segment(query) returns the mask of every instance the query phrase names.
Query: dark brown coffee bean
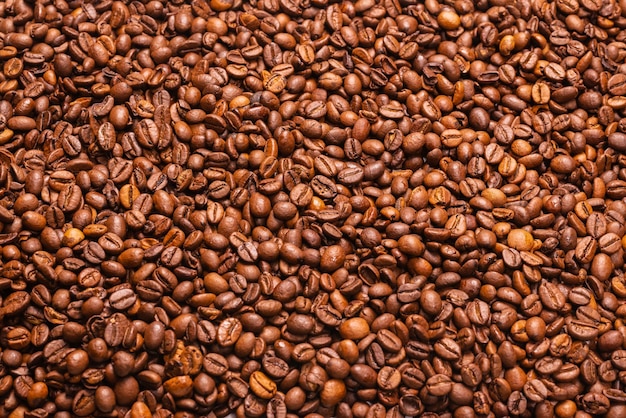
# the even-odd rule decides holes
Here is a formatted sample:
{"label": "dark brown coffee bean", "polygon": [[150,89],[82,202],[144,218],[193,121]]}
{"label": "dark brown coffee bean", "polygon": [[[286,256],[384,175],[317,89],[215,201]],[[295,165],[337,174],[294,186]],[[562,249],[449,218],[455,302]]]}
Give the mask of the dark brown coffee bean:
{"label": "dark brown coffee bean", "polygon": [[228,387],[229,391],[231,391],[236,397],[241,398],[245,397],[249,389],[249,385],[240,377],[234,374],[230,374],[226,379],[226,383]]}
{"label": "dark brown coffee bean", "polygon": [[384,390],[392,390],[396,388],[400,385],[401,381],[401,375],[398,370],[388,366],[385,366],[379,370],[377,379],[377,383],[380,388]]}
{"label": "dark brown coffee bean", "polygon": [[205,371],[209,374],[213,376],[220,376],[224,374],[228,369],[228,363],[226,359],[222,356],[216,353],[209,353],[204,357],[203,366]]}
{"label": "dark brown coffee bean", "polygon": [[311,187],[314,193],[322,198],[326,199],[330,199],[334,197],[337,193],[335,184],[331,180],[326,177],[322,176],[315,176],[311,181]]}
{"label": "dark brown coffee bean", "polygon": [[23,291],[17,291],[12,293],[4,299],[1,309],[2,314],[6,316],[11,316],[21,314],[28,306],[31,300],[30,296],[27,292]]}
{"label": "dark brown coffee bean", "polygon": [[289,367],[287,363],[283,360],[277,357],[272,356],[264,357],[262,364],[265,371],[269,376],[280,379],[285,377],[289,372]]}
{"label": "dark brown coffee bean", "polygon": [[450,393],[452,387],[452,383],[449,377],[445,375],[441,374],[437,374],[429,378],[426,382],[426,388],[429,394],[433,396],[444,396]]}
{"label": "dark brown coffee bean", "polygon": [[337,180],[341,183],[347,186],[352,186],[360,183],[363,179],[364,174],[363,170],[359,167],[349,167],[340,171],[337,175]]}
{"label": "dark brown coffee bean", "polygon": [[435,351],[438,355],[444,359],[449,360],[457,360],[461,354],[461,350],[458,344],[453,340],[445,338],[435,343],[434,347]]}
{"label": "dark brown coffee bean", "polygon": [[74,397],[72,405],[72,412],[78,416],[82,417],[91,415],[95,412],[96,408],[95,398],[91,395],[85,390],[77,393]]}
{"label": "dark brown coffee bean", "polygon": [[123,289],[116,291],[110,295],[109,301],[111,305],[114,309],[122,311],[127,309],[134,305],[137,299],[136,294],[130,289]]}

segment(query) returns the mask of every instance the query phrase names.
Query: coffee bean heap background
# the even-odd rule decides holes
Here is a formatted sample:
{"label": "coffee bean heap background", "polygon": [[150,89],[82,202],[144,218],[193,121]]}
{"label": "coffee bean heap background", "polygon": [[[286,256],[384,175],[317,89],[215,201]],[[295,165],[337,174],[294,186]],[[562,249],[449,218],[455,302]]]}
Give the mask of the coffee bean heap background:
{"label": "coffee bean heap background", "polygon": [[0,416],[13,418],[124,417],[287,417],[391,418],[400,417],[620,417],[626,415],[626,280],[624,273],[626,199],[626,1],[604,0],[257,0],[125,1],[5,0],[0,5]]}

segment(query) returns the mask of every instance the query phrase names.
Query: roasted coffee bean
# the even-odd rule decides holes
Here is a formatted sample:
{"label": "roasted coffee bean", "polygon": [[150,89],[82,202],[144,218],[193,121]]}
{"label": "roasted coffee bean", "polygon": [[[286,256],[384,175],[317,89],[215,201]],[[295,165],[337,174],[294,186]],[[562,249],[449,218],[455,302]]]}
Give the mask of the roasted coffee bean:
{"label": "roasted coffee bean", "polygon": [[125,310],[129,308],[135,304],[137,297],[135,293],[130,289],[120,289],[120,290],[113,292],[110,296],[109,300],[112,307],[117,310]]}
{"label": "roasted coffee bean", "polygon": [[341,2],[197,0],[190,2],[95,2],[85,5],[8,1],[0,11],[0,273],[0,376],[3,416],[97,415],[160,416],[353,416],[364,417],[437,416],[620,416],[624,395],[618,384],[626,367],[621,303],[626,294],[623,270],[626,126],[621,120],[626,104],[621,3],[561,0],[545,5],[522,0],[512,7],[504,2],[407,2],[362,0]]}
{"label": "roasted coffee bean", "polygon": [[95,412],[96,408],[95,398],[88,391],[84,390],[77,393],[74,397],[72,404],[71,403],[72,412],[78,416],[82,417],[91,415]]}
{"label": "roasted coffee bean", "polygon": [[256,371],[250,376],[250,380],[249,382],[251,391],[260,398],[265,399],[271,399],[275,394],[277,390],[276,383],[268,377],[261,371]]}
{"label": "roasted coffee bean", "polygon": [[205,356],[203,363],[203,366],[206,372],[210,374],[210,375],[219,376],[226,372],[229,366],[227,360],[222,356],[216,353],[210,353]]}

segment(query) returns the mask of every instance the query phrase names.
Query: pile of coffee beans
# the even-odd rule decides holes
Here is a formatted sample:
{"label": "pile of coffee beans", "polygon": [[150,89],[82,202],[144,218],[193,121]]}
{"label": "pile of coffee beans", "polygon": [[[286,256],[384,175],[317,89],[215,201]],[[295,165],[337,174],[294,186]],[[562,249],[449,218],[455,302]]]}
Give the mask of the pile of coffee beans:
{"label": "pile of coffee beans", "polygon": [[0,416],[12,418],[81,417],[134,418],[202,417],[335,418],[622,417],[626,415],[626,99],[626,0],[4,0],[0,8]]}

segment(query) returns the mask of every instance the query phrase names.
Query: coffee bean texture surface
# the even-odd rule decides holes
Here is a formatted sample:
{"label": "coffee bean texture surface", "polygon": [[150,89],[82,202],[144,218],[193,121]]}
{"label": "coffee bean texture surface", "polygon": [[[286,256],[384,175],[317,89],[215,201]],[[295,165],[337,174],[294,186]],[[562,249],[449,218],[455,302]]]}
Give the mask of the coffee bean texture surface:
{"label": "coffee bean texture surface", "polygon": [[626,0],[7,0],[0,2],[0,418],[299,418],[621,418],[626,410]]}

